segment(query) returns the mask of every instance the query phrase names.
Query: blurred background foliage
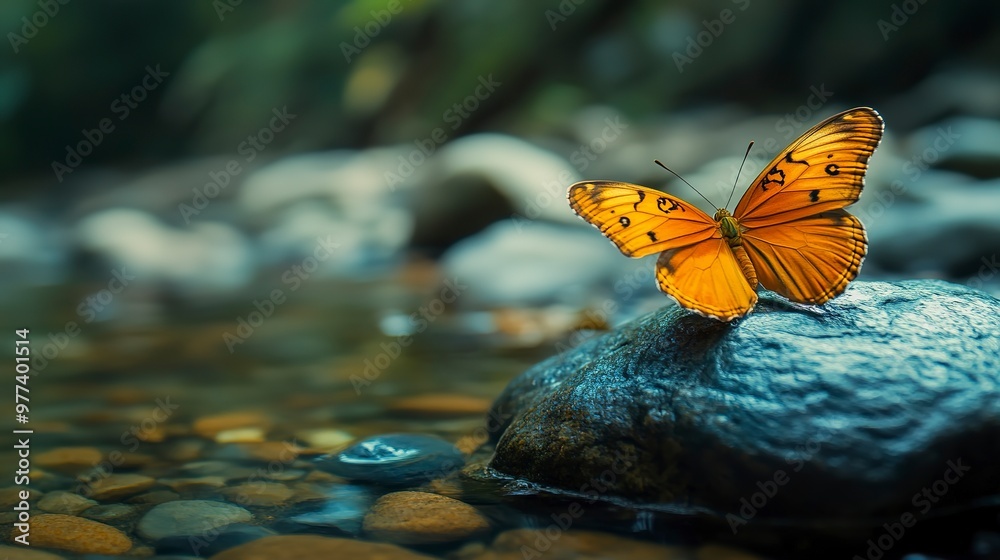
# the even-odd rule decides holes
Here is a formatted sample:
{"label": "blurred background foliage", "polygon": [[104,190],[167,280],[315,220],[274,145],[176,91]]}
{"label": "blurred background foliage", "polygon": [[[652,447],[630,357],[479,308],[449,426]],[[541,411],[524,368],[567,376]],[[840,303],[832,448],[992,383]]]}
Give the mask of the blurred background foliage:
{"label": "blurred background foliage", "polygon": [[[850,2],[834,3],[734,1],[621,2],[583,1],[500,3],[483,1],[373,0],[350,2],[263,1],[137,2],[106,0],[58,5],[58,13],[14,54],[8,47],[0,79],[0,162],[7,190],[25,180],[56,188],[46,177],[51,163],[103,116],[111,116],[110,103],[137,84],[147,65],[159,65],[171,77],[88,158],[86,165],[146,165],[178,158],[230,152],[273,107],[288,106],[306,117],[295,123],[295,132],[278,138],[283,151],[299,151],[405,142],[440,124],[442,113],[469,93],[480,74],[492,74],[504,87],[455,131],[455,136],[479,130],[497,130],[523,136],[557,135],[581,108],[597,103],[613,105],[634,120],[693,106],[734,103],[756,111],[781,113],[802,103],[802,92],[821,83],[845,98],[873,106],[890,95],[916,86],[933,73],[964,68],[995,67],[1000,53],[1000,6],[986,2]],[[679,73],[673,53],[686,53],[687,41],[728,8],[736,17],[701,55]],[[0,29],[21,35],[25,20],[41,9],[38,0],[11,0],[0,6]],[[942,116],[913,107],[890,124],[914,126]],[[897,31],[879,29],[879,19],[892,24],[893,7],[920,7]],[[381,11],[389,22],[372,26]],[[388,12],[389,4],[398,4],[400,13]]]}

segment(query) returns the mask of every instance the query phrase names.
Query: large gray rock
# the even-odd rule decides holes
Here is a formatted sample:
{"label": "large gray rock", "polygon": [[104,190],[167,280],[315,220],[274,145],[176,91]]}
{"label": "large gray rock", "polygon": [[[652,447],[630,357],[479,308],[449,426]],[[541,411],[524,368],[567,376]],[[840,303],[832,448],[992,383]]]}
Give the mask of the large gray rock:
{"label": "large gray rock", "polygon": [[1000,301],[980,292],[940,281],[910,281],[894,283],[854,282],[843,295],[820,307],[805,308],[765,294],[752,315],[728,325],[669,306],[543,362],[513,381],[495,403],[491,417],[510,418],[501,429],[491,467],[502,473],[574,492],[622,497],[645,504],[678,504],[725,518],[735,530],[751,518],[838,519],[883,521],[908,513],[918,517],[949,511],[946,505],[967,505],[982,497],[1000,495]]}

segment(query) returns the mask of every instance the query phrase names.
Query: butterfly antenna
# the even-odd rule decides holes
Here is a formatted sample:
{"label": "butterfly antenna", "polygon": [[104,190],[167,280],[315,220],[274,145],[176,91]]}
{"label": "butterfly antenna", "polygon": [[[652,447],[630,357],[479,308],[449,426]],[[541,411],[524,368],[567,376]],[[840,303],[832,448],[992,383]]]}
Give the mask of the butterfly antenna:
{"label": "butterfly antenna", "polygon": [[658,160],[654,160],[654,164],[655,163],[667,171],[675,176],[687,185],[698,194],[712,206],[717,208],[713,203],[692,185],[682,177],[678,174],[666,166]]}
{"label": "butterfly antenna", "polygon": [[735,192],[736,185],[738,184],[739,177],[746,160],[754,143],[753,141],[750,141],[746,153],[738,171],[736,179],[734,180],[734,184],[729,198],[726,204],[727,209]]}

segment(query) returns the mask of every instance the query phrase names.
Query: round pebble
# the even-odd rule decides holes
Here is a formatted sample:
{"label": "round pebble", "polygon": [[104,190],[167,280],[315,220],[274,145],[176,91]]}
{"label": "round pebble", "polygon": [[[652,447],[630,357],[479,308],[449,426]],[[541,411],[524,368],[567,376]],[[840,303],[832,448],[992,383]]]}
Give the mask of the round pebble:
{"label": "round pebble", "polygon": [[125,553],[132,548],[132,542],[124,533],[112,527],[92,520],[61,514],[41,514],[33,517],[31,521],[31,546],[54,548],[81,554],[101,554],[116,555]]}
{"label": "round pebble", "polygon": [[292,481],[300,479],[307,475],[307,471],[300,469],[290,469],[283,469],[273,472],[269,472],[263,475],[263,478],[278,481]]}
{"label": "round pebble", "polygon": [[301,482],[295,483],[291,486],[294,491],[294,494],[291,500],[294,503],[324,499],[327,494],[326,487],[310,483]]}
{"label": "round pebble", "polygon": [[293,444],[281,441],[271,441],[251,444],[245,444],[241,445],[249,458],[267,462],[276,462],[286,464],[292,463],[298,456],[301,450],[300,448]]}
{"label": "round pebble", "polygon": [[200,418],[194,422],[193,429],[198,435],[212,440],[221,432],[244,428],[257,428],[262,429],[270,426],[270,420],[263,414],[256,412],[234,412]]}
{"label": "round pebble", "polygon": [[75,493],[60,491],[55,491],[47,494],[37,502],[38,509],[49,513],[53,513],[71,515],[76,515],[85,510],[99,503]]}
{"label": "round pebble", "polygon": [[288,535],[265,537],[230,549],[213,556],[211,560],[297,560],[301,558],[364,558],[376,560],[427,560],[432,558],[395,545],[313,535]]}
{"label": "round pebble", "polygon": [[350,442],[355,439],[352,435],[342,430],[330,429],[301,430],[295,434],[297,439],[302,441],[312,448],[317,449],[332,450],[342,446]]}
{"label": "round pebble", "polygon": [[156,482],[153,478],[137,474],[112,474],[106,477],[98,479],[89,484],[90,497],[96,500],[109,501],[117,501],[123,498],[137,494],[144,491],[153,486]]}
{"label": "round pebble", "polygon": [[[130,452],[121,454],[120,458],[116,454],[115,459],[116,460],[115,467],[121,469],[136,469],[144,467],[157,460],[153,456],[141,453]],[[154,440],[145,440],[149,442]]]}
{"label": "round pebble", "polygon": [[250,443],[263,442],[265,439],[265,432],[261,428],[253,427],[247,427],[243,428],[238,428],[220,431],[215,436],[215,441],[219,443]]}
{"label": "round pebble", "polygon": [[113,523],[131,517],[135,512],[135,507],[122,504],[108,504],[106,505],[98,505],[87,509],[81,515],[89,519],[104,523]]}
{"label": "round pebble", "polygon": [[302,525],[313,527],[324,527],[333,528],[353,536],[358,536],[361,532],[363,518],[374,501],[371,490],[368,486],[354,485],[337,485],[328,489],[322,494],[325,499],[317,502],[318,509],[292,517],[289,521]]}
{"label": "round pebble", "polygon": [[0,554],[6,560],[63,560],[63,557],[47,552],[36,550],[20,545],[13,546],[5,545],[0,545]]}
{"label": "round pebble", "polygon": [[369,537],[399,544],[420,544],[452,542],[475,537],[487,533],[490,528],[489,521],[472,506],[451,498],[423,492],[395,492],[383,496],[376,501],[363,520],[363,530]]}
{"label": "round pebble", "polygon": [[146,504],[155,505],[172,501],[179,500],[180,496],[179,494],[170,490],[159,490],[138,495],[128,499],[128,503],[139,504]]}
{"label": "round pebble", "polygon": [[276,506],[286,502],[296,493],[291,488],[279,483],[258,481],[258,482],[247,483],[223,489],[219,492],[232,502],[245,506]]}
{"label": "round pebble", "polygon": [[227,478],[224,476],[205,476],[201,477],[184,478],[168,479],[160,479],[159,482],[177,492],[194,491],[209,488],[223,488],[226,484]]}
{"label": "round pebble", "polygon": [[32,489],[26,489],[22,486],[11,486],[0,489],[0,507],[6,509],[10,506],[18,504],[21,500],[20,493],[23,491],[29,491],[29,501],[33,501],[38,499],[43,495],[40,491]]}
{"label": "round pebble", "polygon": [[492,404],[492,399],[464,395],[446,394],[427,394],[400,398],[393,401],[387,407],[389,411],[401,415],[421,417],[441,417],[474,416],[486,415]]}
{"label": "round pebble", "polygon": [[199,439],[187,439],[183,440],[174,441],[164,447],[165,458],[169,458],[178,463],[182,463],[194,461],[203,456],[207,442]]}
{"label": "round pebble", "polygon": [[33,456],[33,464],[41,468],[66,473],[75,473],[92,467],[103,460],[103,454],[95,447],[61,447]]}
{"label": "round pebble", "polygon": [[[185,464],[182,468],[184,473],[191,477],[208,476],[222,476],[228,479],[246,478],[258,474],[255,469],[242,466],[234,462],[226,460],[206,460]],[[241,454],[239,460],[246,459],[245,455]],[[230,448],[230,446],[218,446],[222,448]]]}
{"label": "round pebble", "polygon": [[325,472],[321,470],[314,470],[309,472],[303,480],[305,482],[318,482],[322,483],[329,482],[343,482],[340,478],[330,473]]}
{"label": "round pebble", "polygon": [[156,506],[147,512],[139,522],[136,528],[139,535],[154,541],[171,536],[202,534],[213,529],[234,523],[250,521],[253,517],[250,512],[242,508],[228,503],[205,500],[183,500],[164,503]]}
{"label": "round pebble", "polygon": [[385,434],[365,439],[339,452],[322,456],[316,459],[317,467],[347,479],[389,485],[402,485],[415,484],[442,477],[464,465],[464,456],[454,445],[438,437],[420,434]]}

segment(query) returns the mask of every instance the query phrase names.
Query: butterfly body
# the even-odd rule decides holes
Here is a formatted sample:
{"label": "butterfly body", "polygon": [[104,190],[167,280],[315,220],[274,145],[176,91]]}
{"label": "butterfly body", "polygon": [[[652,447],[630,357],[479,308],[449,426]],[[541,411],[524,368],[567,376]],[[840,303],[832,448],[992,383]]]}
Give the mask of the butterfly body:
{"label": "butterfly body", "polygon": [[863,187],[867,162],[882,137],[882,118],[871,108],[855,108],[832,117],[810,129],[771,161],[751,184],[732,213],[720,207],[712,217],[684,201],[657,190],[621,182],[588,180],[570,186],[568,200],[576,213],[601,230],[626,256],[639,257],[660,252],[657,262],[657,279],[660,289],[691,310],[725,322],[747,315],[757,302],[756,290],[759,284],[797,303],[819,305],[841,293],[856,276],[867,250],[867,239],[861,221],[842,209],[857,200]]}
{"label": "butterfly body", "polygon": [[733,217],[729,213],[726,209],[719,208],[714,217],[719,226],[720,232],[727,242],[730,247],[740,246],[742,242],[739,222]]}

